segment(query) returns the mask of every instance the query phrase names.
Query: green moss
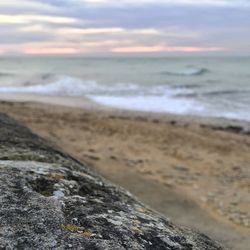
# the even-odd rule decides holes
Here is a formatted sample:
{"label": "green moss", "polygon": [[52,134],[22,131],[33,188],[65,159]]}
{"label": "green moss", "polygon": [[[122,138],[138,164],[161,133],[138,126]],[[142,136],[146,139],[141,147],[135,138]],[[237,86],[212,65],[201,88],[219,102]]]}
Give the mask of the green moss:
{"label": "green moss", "polygon": [[41,191],[40,194],[44,195],[42,196],[50,197],[52,194],[52,192],[48,190],[44,190],[46,191]]}

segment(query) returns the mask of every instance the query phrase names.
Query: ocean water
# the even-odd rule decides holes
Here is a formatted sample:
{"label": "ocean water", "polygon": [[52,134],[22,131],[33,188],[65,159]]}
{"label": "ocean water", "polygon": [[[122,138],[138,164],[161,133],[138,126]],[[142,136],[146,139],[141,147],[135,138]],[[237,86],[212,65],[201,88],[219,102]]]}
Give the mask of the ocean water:
{"label": "ocean water", "polygon": [[80,96],[87,97],[98,103],[123,109],[153,112],[163,112],[183,115],[187,114],[210,117],[219,117],[250,121],[250,57],[113,57],[101,58],[93,57],[89,58],[71,57],[43,57],[39,58],[31,57],[13,57],[11,58],[0,58],[0,93],[25,93],[45,95],[72,96]]}

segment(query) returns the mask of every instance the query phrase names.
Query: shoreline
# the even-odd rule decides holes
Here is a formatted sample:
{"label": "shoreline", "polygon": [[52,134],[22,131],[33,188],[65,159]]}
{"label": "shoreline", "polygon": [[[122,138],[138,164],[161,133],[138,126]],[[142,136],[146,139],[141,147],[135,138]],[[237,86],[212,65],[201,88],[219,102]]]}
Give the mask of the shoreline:
{"label": "shoreline", "polygon": [[64,107],[82,109],[96,111],[105,111],[114,112],[118,115],[130,117],[134,117],[141,116],[142,118],[146,117],[153,120],[157,119],[164,120],[167,122],[171,122],[172,119],[180,123],[188,123],[197,124],[204,127],[209,127],[216,130],[226,130],[231,131],[237,133],[250,134],[250,121],[234,119],[231,119],[223,117],[218,117],[202,116],[187,114],[181,114],[154,112],[141,111],[124,109],[103,105],[92,100],[86,97],[78,97],[46,95],[35,94],[5,93],[0,93],[0,102],[6,101],[7,102],[28,103],[60,106]]}
{"label": "shoreline", "polygon": [[[142,112],[124,111],[97,105],[76,98],[74,103],[71,98],[61,98],[61,107],[54,104],[59,100],[50,96],[51,104],[40,103],[39,97],[34,96],[34,101],[28,102],[24,98],[10,101],[10,96],[5,95],[5,100],[0,101],[1,112],[7,113],[53,143],[58,145],[78,159],[86,162],[102,175],[113,182],[127,189],[156,210],[166,215],[179,224],[190,226],[203,232],[233,248],[245,250],[250,243],[250,214],[248,214],[249,203],[250,170],[248,165],[250,161],[250,146],[249,123],[233,121],[228,122],[223,119],[203,119],[186,116],[182,117],[175,115],[150,114]],[[66,103],[72,105],[67,107],[62,104]],[[43,97],[44,102],[49,100]]]}

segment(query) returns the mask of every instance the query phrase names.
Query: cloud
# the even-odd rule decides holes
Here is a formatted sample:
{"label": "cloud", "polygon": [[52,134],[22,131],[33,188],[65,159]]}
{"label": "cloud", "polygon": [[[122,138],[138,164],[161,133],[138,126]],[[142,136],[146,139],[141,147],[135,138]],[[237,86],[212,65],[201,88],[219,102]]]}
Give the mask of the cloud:
{"label": "cloud", "polygon": [[174,1],[166,0],[142,0],[138,1],[126,0],[115,1],[111,0],[14,0],[10,1],[0,1],[0,27],[1,31],[0,44],[0,52],[13,50],[26,53],[34,53],[38,52],[45,53],[60,53],[111,52],[115,53],[120,52],[126,53],[130,51],[139,52],[187,52],[220,51],[224,49],[235,52],[249,51],[250,32],[249,1],[245,0],[234,1],[228,0],[178,0]]}
{"label": "cloud", "polygon": [[170,53],[177,52],[182,52],[186,53],[195,52],[208,52],[223,51],[226,49],[222,48],[210,47],[206,48],[202,47],[177,47],[157,46],[136,46],[138,47],[132,46],[134,47],[120,47],[114,48],[113,47],[112,52],[119,53],[143,53],[162,52],[172,52]]}
{"label": "cloud", "polygon": [[37,13],[41,14],[46,13],[54,13],[59,9],[57,8],[52,6],[42,1],[28,0],[13,0],[9,1],[3,0],[4,1],[0,1],[0,14],[5,14],[9,15],[14,14],[18,15],[23,14],[37,14]]}
{"label": "cloud", "polygon": [[[247,0],[240,0],[236,1],[228,0],[180,0],[171,1],[173,0],[156,0],[158,1],[152,0],[142,0],[138,1],[130,0],[118,0],[120,1],[114,0],[79,0],[74,2],[80,2],[86,5],[101,6],[116,6],[135,5],[139,6],[137,5],[153,4],[170,5],[199,5],[226,6],[236,6],[241,5],[239,6],[246,5],[244,6],[249,5],[249,1]],[[66,2],[64,1],[57,1],[60,2]]]}
{"label": "cloud", "polygon": [[67,17],[54,16],[38,15],[0,15],[0,24],[31,24],[35,22],[40,23],[44,22],[49,23],[63,24],[72,23],[76,23],[76,19]]}

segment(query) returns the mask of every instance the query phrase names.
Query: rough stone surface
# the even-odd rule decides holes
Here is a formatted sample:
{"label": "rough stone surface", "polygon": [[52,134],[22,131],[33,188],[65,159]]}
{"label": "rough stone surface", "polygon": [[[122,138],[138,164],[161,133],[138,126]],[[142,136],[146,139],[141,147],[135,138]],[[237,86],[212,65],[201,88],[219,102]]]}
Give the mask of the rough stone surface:
{"label": "rough stone surface", "polygon": [[206,249],[210,250],[217,249],[223,249],[220,245],[202,234],[176,226],[168,220],[137,201],[134,197],[124,190],[115,186],[89,170],[86,166],[51,146],[45,141],[32,133],[26,128],[18,124],[7,116],[0,114],[0,238],[0,249],[117,249],[150,249],[154,250],[161,249]]}

